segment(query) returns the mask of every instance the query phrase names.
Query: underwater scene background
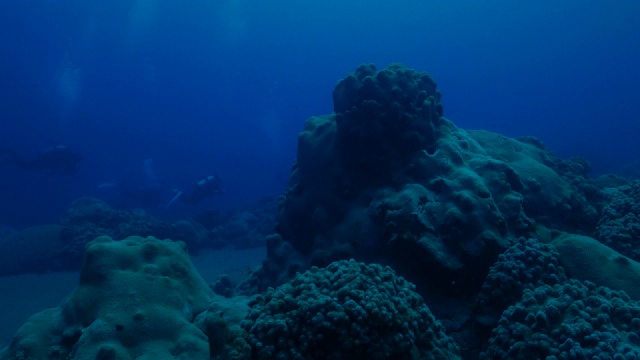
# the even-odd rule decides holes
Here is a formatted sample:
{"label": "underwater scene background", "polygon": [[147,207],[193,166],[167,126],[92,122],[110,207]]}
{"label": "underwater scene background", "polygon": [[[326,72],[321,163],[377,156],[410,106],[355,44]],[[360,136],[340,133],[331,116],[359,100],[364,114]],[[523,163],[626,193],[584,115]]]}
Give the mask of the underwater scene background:
{"label": "underwater scene background", "polygon": [[640,141],[640,3],[634,2],[325,1],[321,2],[232,0],[183,2],[154,0],[98,1],[0,1],[0,248],[0,359],[387,359],[640,358]]}

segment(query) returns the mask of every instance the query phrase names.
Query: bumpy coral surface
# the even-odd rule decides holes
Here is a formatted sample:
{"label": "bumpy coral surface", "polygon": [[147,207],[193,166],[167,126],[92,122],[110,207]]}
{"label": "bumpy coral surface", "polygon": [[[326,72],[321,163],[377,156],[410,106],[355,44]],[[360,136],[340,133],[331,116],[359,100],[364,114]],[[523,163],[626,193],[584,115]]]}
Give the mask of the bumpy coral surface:
{"label": "bumpy coral surface", "polygon": [[398,64],[394,64],[378,72],[374,65],[365,65],[358,67],[354,73],[349,75],[339,82],[334,91],[333,95],[339,145],[342,149],[348,164],[360,167],[365,172],[376,175],[376,178],[387,176],[403,163],[408,155],[417,151],[425,150],[431,154],[435,152],[438,127],[443,108],[440,102],[441,95],[436,89],[436,82],[427,73],[419,73]]}
{"label": "bumpy coral surface", "polygon": [[491,268],[486,280],[476,301],[477,308],[476,313],[478,320],[488,324],[495,324],[502,313],[507,307],[516,303],[521,297],[525,289],[530,289],[543,285],[555,285],[567,281],[563,268],[559,264],[559,255],[553,246],[543,244],[534,239],[520,238],[517,243],[513,245],[504,253],[500,255],[497,261]]}
{"label": "bumpy coral surface", "polygon": [[621,253],[637,261],[640,261],[640,180],[635,180],[629,184],[621,186],[610,191],[606,202],[602,211],[603,213],[596,229],[596,238]]}
{"label": "bumpy coral surface", "polygon": [[[597,212],[577,185],[588,170],[588,164],[579,160],[561,161],[538,141],[531,138],[518,140],[485,131],[464,131],[443,116],[439,93],[431,76],[395,64],[379,71],[371,65],[362,65],[338,83],[333,93],[335,114],[310,118],[299,136],[297,160],[292,170],[289,190],[280,205],[276,230],[282,241],[267,242],[269,257],[263,267],[266,286],[279,285],[273,279],[286,279],[298,269],[326,265],[333,261],[352,258],[363,261],[389,264],[421,289],[432,288],[452,296],[472,296],[479,290],[491,265],[499,255],[519,238],[535,236],[539,224],[552,229],[587,233],[597,219]],[[292,248],[299,256],[271,256],[289,253]],[[423,276],[438,272],[438,277]]]}
{"label": "bumpy coral surface", "polygon": [[117,239],[122,239],[132,235],[143,236],[156,236],[160,238],[168,237],[171,226],[140,211],[116,210],[101,200],[89,197],[83,197],[73,202],[60,223],[65,227],[61,233],[61,240],[65,245],[60,251],[60,262],[68,264],[73,270],[81,262],[85,245],[97,237],[105,235]]}
{"label": "bumpy coral surface", "polygon": [[234,210],[229,214],[217,211],[204,211],[194,217],[195,221],[203,226],[206,230],[206,238],[204,238],[200,246],[204,247],[219,248],[231,247],[237,249],[243,249],[261,247],[265,246],[265,237],[273,233],[275,226],[275,221],[278,203],[277,198],[271,197],[264,197],[257,202],[248,206],[248,208],[241,210]]}
{"label": "bumpy coral surface", "polygon": [[612,291],[603,287],[597,287],[592,283],[573,280],[565,283],[552,286],[546,285],[531,289],[526,289],[521,300],[503,313],[498,326],[494,331],[489,347],[483,357],[487,359],[640,359],[640,303],[631,300],[624,292]]}
{"label": "bumpy coral surface", "polygon": [[458,359],[458,347],[447,337],[442,326],[432,315],[420,296],[414,292],[414,285],[397,276],[391,268],[378,265],[368,265],[351,260],[334,262],[325,268],[313,267],[277,289],[270,289],[265,296],[254,304],[244,325],[249,335],[249,343],[253,346],[254,358],[262,359]]}
{"label": "bumpy coral surface", "polygon": [[44,311],[31,317],[18,332],[1,359],[200,359],[205,360],[210,358],[209,338],[192,322],[195,315],[207,309],[213,295],[207,284],[197,274],[186,253],[184,244],[167,240],[163,241],[152,238],[131,237],[121,241],[114,241],[107,237],[99,237],[88,245],[78,287],[60,307]]}

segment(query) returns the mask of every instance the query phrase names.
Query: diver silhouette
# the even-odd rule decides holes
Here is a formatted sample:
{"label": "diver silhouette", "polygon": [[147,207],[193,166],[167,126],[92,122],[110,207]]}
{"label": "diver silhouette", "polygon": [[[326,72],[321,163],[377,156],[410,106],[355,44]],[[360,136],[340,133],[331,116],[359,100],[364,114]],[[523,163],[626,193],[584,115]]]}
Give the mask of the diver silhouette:
{"label": "diver silhouette", "polygon": [[68,174],[74,174],[76,171],[76,165],[83,158],[64,145],[59,145],[54,147],[39,151],[35,159],[29,160],[23,157],[19,154],[14,149],[5,147],[0,149],[0,153],[7,157],[0,162],[11,164],[24,169],[47,169],[53,174],[61,173]]}
{"label": "diver silhouette", "polygon": [[167,207],[179,199],[186,204],[196,204],[204,200],[212,197],[218,194],[223,193],[222,182],[221,178],[219,176],[209,175],[196,182],[193,186],[191,193],[185,193],[182,191],[177,191],[176,195],[171,200],[167,205]]}

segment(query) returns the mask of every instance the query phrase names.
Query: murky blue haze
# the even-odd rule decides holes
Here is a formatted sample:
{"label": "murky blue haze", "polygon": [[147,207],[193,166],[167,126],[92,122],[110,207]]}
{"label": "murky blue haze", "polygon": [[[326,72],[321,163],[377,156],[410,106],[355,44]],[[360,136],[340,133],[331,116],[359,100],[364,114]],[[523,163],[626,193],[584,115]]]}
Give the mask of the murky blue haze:
{"label": "murky blue haze", "polygon": [[536,135],[561,157],[583,156],[593,163],[594,174],[618,171],[626,164],[640,159],[640,20],[639,1],[318,1],[261,1],[243,0],[187,1],[136,0],[132,1],[10,1],[0,3],[0,145],[32,159],[41,150],[64,143],[82,156],[75,175],[68,176],[5,166],[0,169],[0,223],[18,228],[56,220],[74,199],[86,195],[122,202],[107,184],[124,184],[132,189],[156,181],[164,193],[150,211],[175,218],[194,211],[182,206],[163,208],[175,189],[185,189],[204,175],[217,174],[224,180],[225,193],[207,203],[207,207],[225,209],[249,203],[265,195],[276,195],[285,191],[290,167],[295,158],[297,134],[308,117],[332,112],[331,92],[336,82],[361,63],[374,63],[380,68],[396,61],[432,75],[442,92],[446,116],[462,128],[485,129],[511,136]]}

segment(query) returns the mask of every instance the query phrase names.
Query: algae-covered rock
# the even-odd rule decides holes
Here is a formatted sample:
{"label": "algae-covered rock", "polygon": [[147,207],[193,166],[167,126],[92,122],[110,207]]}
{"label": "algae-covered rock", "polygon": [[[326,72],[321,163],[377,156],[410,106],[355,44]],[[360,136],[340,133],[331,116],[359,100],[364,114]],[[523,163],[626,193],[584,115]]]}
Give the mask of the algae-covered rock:
{"label": "algae-covered rock", "polygon": [[552,244],[560,254],[560,262],[567,271],[568,276],[579,280],[592,282],[599,286],[605,286],[613,290],[624,291],[633,299],[640,300],[640,285],[638,281],[640,277],[640,263],[629,258],[592,238],[586,236],[573,234],[564,234],[552,240]]}
{"label": "algae-covered rock", "polygon": [[[536,222],[550,228],[571,232],[592,232],[599,215],[597,210],[591,202],[587,191],[593,191],[590,187],[586,177],[591,168],[586,160],[575,158],[568,160],[563,160],[557,157],[538,139],[531,137],[527,137],[515,139],[486,131],[474,130],[467,132],[482,148],[493,162],[499,162],[508,166],[507,182],[520,194],[520,205],[527,216]],[[483,177],[492,176],[486,172],[478,171]]]}
{"label": "algae-covered rock", "polygon": [[246,332],[241,327],[241,323],[248,314],[250,298],[242,296],[231,298],[227,298],[216,295],[207,310],[201,313],[195,318],[194,322],[198,328],[207,335],[211,357],[215,359],[234,360],[247,360],[251,359],[251,348],[246,339]]}
{"label": "algae-covered rock", "polygon": [[207,309],[213,295],[208,286],[195,270],[188,257],[184,243],[152,238],[130,237],[119,242],[107,237],[99,237],[90,243],[87,247],[78,287],[58,308],[50,309],[33,316],[19,330],[2,359],[160,359],[210,359],[209,339],[193,322],[196,315]]}

